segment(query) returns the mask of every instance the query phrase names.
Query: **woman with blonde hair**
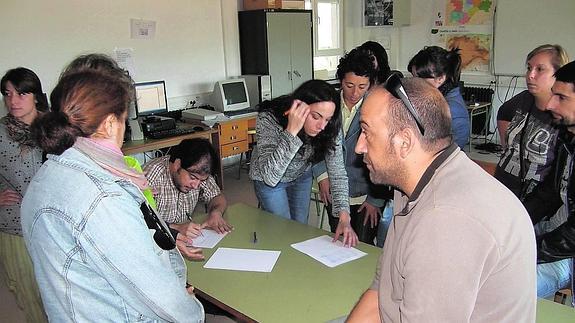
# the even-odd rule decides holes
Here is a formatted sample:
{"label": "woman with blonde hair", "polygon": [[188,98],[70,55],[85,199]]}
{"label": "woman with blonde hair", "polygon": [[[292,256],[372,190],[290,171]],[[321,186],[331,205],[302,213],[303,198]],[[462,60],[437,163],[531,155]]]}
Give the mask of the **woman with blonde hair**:
{"label": "woman with blonde hair", "polygon": [[555,158],[554,149],[559,131],[551,124],[552,116],[545,108],[552,95],[551,88],[555,81],[554,72],[569,61],[567,55],[562,46],[546,44],[533,49],[527,56],[526,63],[526,79],[527,89],[512,98],[500,107],[497,117],[498,126],[504,151],[496,168],[495,177],[513,192],[522,200],[548,173]]}

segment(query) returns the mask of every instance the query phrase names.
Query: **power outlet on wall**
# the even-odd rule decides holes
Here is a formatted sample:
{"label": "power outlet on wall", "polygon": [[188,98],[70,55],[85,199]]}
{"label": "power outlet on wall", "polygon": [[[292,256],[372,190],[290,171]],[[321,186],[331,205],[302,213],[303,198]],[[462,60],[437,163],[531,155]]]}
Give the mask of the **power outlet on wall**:
{"label": "power outlet on wall", "polygon": [[193,99],[196,103],[195,102],[195,107],[197,107],[209,104],[209,100],[211,93],[199,93],[194,95],[194,99]]}
{"label": "power outlet on wall", "polygon": [[168,103],[169,109],[170,111],[181,110],[186,108],[190,108],[189,103],[191,100],[195,100],[193,95],[184,95],[186,96],[172,97],[168,98]]}
{"label": "power outlet on wall", "polygon": [[201,106],[209,104],[209,98],[212,93],[201,93],[197,94],[187,95],[175,97],[168,98],[168,102],[169,110],[171,111],[187,109]]}

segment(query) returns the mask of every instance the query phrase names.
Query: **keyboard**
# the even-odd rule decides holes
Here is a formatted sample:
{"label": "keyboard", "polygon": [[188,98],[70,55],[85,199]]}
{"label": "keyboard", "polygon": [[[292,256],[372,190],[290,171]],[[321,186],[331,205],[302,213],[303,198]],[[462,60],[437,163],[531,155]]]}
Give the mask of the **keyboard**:
{"label": "keyboard", "polygon": [[231,111],[227,111],[223,114],[229,118],[241,117],[250,115],[254,115],[257,113],[257,109],[255,108],[248,108],[244,109]]}
{"label": "keyboard", "polygon": [[192,133],[197,132],[192,128],[185,128],[181,127],[183,128],[176,128],[167,130],[163,130],[154,132],[147,133],[147,137],[151,139],[161,139],[166,138],[183,135]]}

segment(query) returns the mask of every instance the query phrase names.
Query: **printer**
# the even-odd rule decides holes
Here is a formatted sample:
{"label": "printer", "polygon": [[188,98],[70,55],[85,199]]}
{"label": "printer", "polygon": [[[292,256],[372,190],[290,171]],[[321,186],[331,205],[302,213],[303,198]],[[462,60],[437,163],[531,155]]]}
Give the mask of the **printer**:
{"label": "printer", "polygon": [[164,130],[170,130],[176,128],[176,121],[174,118],[159,116],[150,116],[144,118],[141,122],[143,132],[146,134]]}

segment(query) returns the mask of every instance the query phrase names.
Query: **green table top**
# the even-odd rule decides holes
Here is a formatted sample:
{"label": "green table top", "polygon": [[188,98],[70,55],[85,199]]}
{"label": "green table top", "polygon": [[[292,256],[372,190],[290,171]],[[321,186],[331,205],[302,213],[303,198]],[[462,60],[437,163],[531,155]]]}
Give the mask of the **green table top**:
{"label": "green table top", "polygon": [[[236,204],[229,207],[226,213],[227,220],[234,226],[234,230],[230,233],[213,249],[203,249],[207,260],[219,247],[271,250],[280,250],[281,254],[271,273],[248,272],[208,269],[203,268],[204,262],[188,262],[188,282],[218,302],[258,322],[325,322],[348,314],[362,294],[371,284],[381,249],[360,242],[357,248],[369,254],[359,259],[331,269],[306,255],[292,248],[291,244],[327,234],[326,231],[275,216],[256,208],[242,204]],[[575,322],[575,312],[573,308],[539,298],[537,306],[537,323],[550,323]],[[258,243],[253,243],[253,231],[257,232]]]}
{"label": "green table top", "polygon": [[575,311],[572,307],[553,302],[545,299],[538,299],[537,308],[537,314],[536,323],[560,323],[567,322],[571,323],[575,322]]}
{"label": "green table top", "polygon": [[[271,273],[248,272],[207,269],[203,268],[204,262],[188,262],[188,282],[218,301],[259,322],[324,322],[348,314],[362,294],[371,284],[381,249],[361,243],[356,247],[369,255],[336,267],[331,268],[292,248],[291,244],[327,234],[326,231],[275,216],[253,207],[241,204],[236,204],[229,207],[226,213],[226,218],[235,228],[213,249],[205,249],[204,254],[207,260],[218,247],[226,247],[269,250],[280,250],[281,254]],[[253,243],[253,231],[257,232],[258,243]]]}

